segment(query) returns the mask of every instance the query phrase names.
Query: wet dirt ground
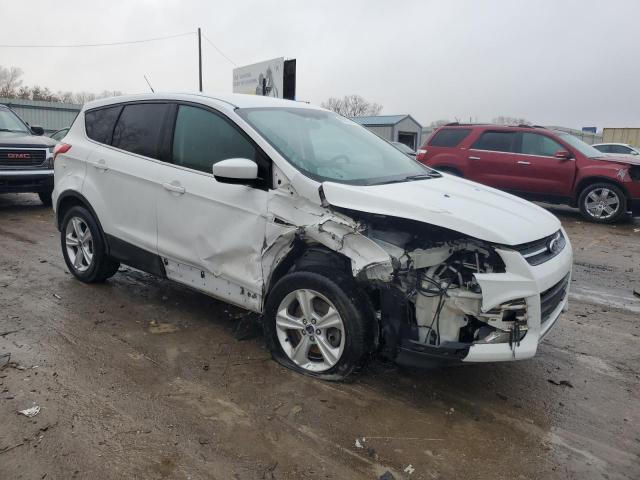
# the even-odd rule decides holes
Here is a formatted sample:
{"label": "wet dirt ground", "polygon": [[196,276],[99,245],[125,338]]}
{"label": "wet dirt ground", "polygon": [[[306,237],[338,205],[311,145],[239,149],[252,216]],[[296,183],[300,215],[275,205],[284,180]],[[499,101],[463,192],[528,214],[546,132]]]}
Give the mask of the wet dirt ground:
{"label": "wet dirt ground", "polygon": [[[324,383],[291,372],[272,362],[259,337],[253,336],[242,311],[177,285],[127,268],[103,285],[84,285],[74,279],[65,268],[51,211],[41,206],[34,195],[0,195],[0,354],[10,354],[10,363],[0,370],[0,479],[377,479],[389,472],[386,478],[407,479],[640,479],[640,299],[632,293],[640,288],[640,219],[615,226],[589,225],[570,209],[554,209],[570,235],[576,252],[570,309],[544,341],[534,359],[522,362],[410,371],[377,361],[348,383]],[[40,413],[31,419],[16,412],[38,404]]]}

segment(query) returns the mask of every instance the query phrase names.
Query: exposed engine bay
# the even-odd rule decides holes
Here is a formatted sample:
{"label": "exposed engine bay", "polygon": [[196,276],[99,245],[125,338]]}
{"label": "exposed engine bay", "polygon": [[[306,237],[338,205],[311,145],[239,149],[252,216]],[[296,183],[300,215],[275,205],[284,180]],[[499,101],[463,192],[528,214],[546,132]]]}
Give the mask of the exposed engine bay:
{"label": "exposed engine bay", "polygon": [[404,296],[405,312],[401,327],[404,336],[427,347],[463,352],[473,343],[507,343],[514,348],[527,333],[527,306],[524,299],[507,302],[486,311],[482,311],[482,291],[475,274],[504,273],[505,265],[492,246],[482,241],[466,238],[458,233],[400,219],[378,218],[368,216],[366,229],[363,233],[387,251],[393,260],[395,273],[394,280],[386,289],[396,290],[392,295],[398,300]]}

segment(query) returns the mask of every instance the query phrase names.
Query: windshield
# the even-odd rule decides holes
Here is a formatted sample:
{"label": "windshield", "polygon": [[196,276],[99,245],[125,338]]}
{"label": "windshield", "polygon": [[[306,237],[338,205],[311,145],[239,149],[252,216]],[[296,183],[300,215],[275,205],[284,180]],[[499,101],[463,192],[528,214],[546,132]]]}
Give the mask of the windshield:
{"label": "windshield", "polygon": [[390,143],[400,151],[406,154],[406,153],[411,154],[415,152],[411,149],[411,148],[404,144],[397,142],[392,142]]}
{"label": "windshield", "polygon": [[319,182],[330,181],[355,185],[370,185],[415,180],[439,175],[433,170],[408,157],[390,144],[361,126],[335,113],[320,110],[297,108],[252,108],[236,110],[238,114],[260,133],[269,143],[295,167],[309,177]]}
{"label": "windshield", "polygon": [[603,157],[603,152],[586,143],[574,136],[566,133],[557,133],[560,139],[561,139],[587,157],[592,158]]}
{"label": "windshield", "polygon": [[0,108],[0,132],[9,132],[30,133],[24,124],[20,120],[13,112],[9,110],[4,108]]}

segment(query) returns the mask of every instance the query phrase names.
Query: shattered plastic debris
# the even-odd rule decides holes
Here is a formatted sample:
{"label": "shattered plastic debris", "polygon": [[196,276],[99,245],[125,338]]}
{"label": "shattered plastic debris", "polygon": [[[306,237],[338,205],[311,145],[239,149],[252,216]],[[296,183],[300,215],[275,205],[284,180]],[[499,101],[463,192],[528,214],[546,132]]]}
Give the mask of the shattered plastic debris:
{"label": "shattered plastic debris", "polygon": [[57,299],[61,299],[61,296],[55,293],[52,295]]}
{"label": "shattered plastic debris", "polygon": [[363,437],[362,439],[356,438],[355,443],[355,447],[360,449],[364,448],[365,438]]}
{"label": "shattered plastic debris", "polygon": [[412,465],[413,464],[409,464],[404,470],[404,472],[410,475],[414,473],[415,469]]}
{"label": "shattered plastic debris", "polygon": [[37,405],[33,405],[35,406],[22,410],[18,411],[20,413],[30,418],[31,418],[37,415],[40,411],[41,407]]}

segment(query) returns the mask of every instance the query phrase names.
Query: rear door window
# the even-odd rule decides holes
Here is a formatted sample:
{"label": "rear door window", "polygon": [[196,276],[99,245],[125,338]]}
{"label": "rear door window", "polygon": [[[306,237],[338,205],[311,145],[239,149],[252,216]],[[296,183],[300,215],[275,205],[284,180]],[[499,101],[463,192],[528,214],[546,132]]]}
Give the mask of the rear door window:
{"label": "rear door window", "polygon": [[435,135],[430,141],[429,145],[439,147],[454,147],[458,145],[462,140],[468,136],[472,129],[451,128],[447,129],[446,128],[438,131]]}
{"label": "rear door window", "polygon": [[514,152],[516,144],[517,132],[505,131],[486,131],[481,136],[471,147],[473,149],[480,150],[504,152]]}
{"label": "rear door window", "polygon": [[160,148],[165,120],[168,115],[170,108],[169,104],[153,103],[125,105],[113,132],[113,146],[124,150],[151,158],[160,159]]}
{"label": "rear door window", "polygon": [[121,105],[111,107],[92,110],[85,113],[85,127],[87,135],[89,138],[100,143],[109,144],[110,145],[115,124],[122,109]]}
{"label": "rear door window", "polygon": [[540,134],[527,132],[523,132],[521,144],[520,153],[525,154],[532,155],[553,157],[558,150],[567,150],[551,138]]}

